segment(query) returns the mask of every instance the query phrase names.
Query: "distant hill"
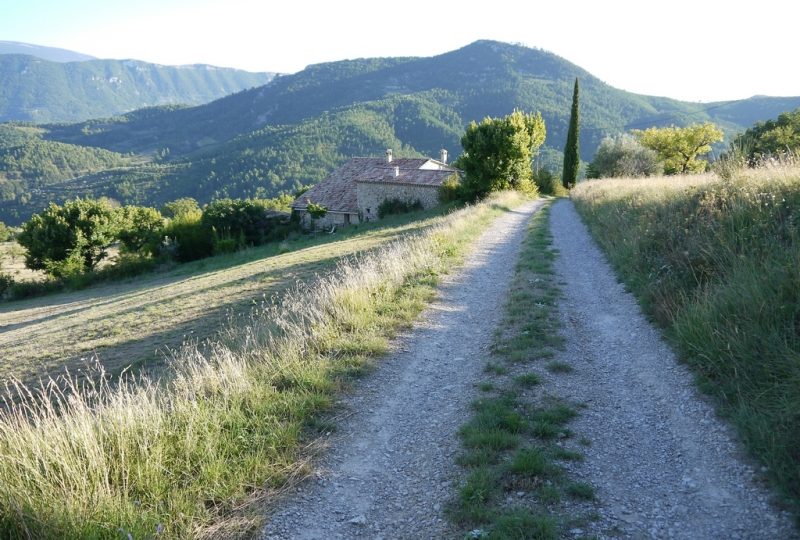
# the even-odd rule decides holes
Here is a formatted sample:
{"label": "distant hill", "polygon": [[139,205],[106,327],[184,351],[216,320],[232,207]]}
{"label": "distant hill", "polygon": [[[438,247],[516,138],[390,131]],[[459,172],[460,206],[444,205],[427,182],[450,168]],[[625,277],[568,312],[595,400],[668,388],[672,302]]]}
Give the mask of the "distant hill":
{"label": "distant hill", "polygon": [[[603,136],[648,126],[714,121],[731,136],[756,122],[800,106],[800,97],[782,98],[757,97],[738,101],[700,104],[630,93],[607,85],[578,66],[546,51],[490,41],[479,41],[458,50],[428,58],[359,59],[313,65],[296,74],[276,77],[270,84],[239,92],[198,107],[151,107],[120,116],[69,124],[41,124],[37,136],[46,141],[109,150],[112,156],[128,156],[149,163],[120,165],[56,182],[42,182],[24,195],[0,204],[0,220],[14,223],[50,201],[80,195],[107,195],[124,202],[158,204],[180,196],[193,196],[203,203],[216,197],[270,196],[318,181],[331,169],[355,155],[380,155],[391,146],[399,156],[434,155],[443,147],[455,158],[460,152],[460,137],[469,121],[507,114],[515,108],[543,113],[548,133],[542,153],[544,165],[557,169],[566,134],[574,79],[581,80],[581,158],[590,160]],[[14,189],[25,191],[25,181]],[[95,164],[100,157],[87,155]]]}
{"label": "distant hill", "polygon": [[95,57],[66,49],[43,46],[19,42],[0,40],[0,55],[7,54],[15,54],[28,55],[53,62],[75,62],[89,60],[95,60]]}
{"label": "distant hill", "polygon": [[73,122],[99,117],[116,115],[144,107],[177,103],[189,105],[202,104],[241,90],[266,84],[274,77],[274,73],[253,73],[240,70],[203,65],[177,66],[165,66],[133,60],[91,60],[63,62],[53,62],[32,55],[2,54],[0,58],[0,121],[57,122]]}
{"label": "distant hill", "polygon": [[563,147],[574,78],[581,78],[582,158],[590,159],[603,135],[637,127],[674,123],[679,124],[708,120],[718,122],[728,133],[744,129],[756,118],[768,118],[800,104],[800,98],[755,98],[732,102],[700,104],[630,93],[611,87],[577,66],[551,53],[535,49],[489,41],[479,41],[456,51],[428,58],[389,58],[352,60],[313,65],[296,74],[278,77],[270,85],[241,92],[199,107],[131,115],[116,119],[96,120],[71,126],[52,127],[49,137],[74,143],[100,146],[119,151],[147,152],[167,147],[174,158],[208,148],[242,134],[268,126],[293,124],[348,107],[399,96],[414,97],[417,103],[426,102],[425,110],[447,110],[447,137],[431,147],[419,144],[413,131],[405,133],[407,143],[422,152],[436,153],[440,145],[458,146],[457,136],[469,121],[506,114],[515,108],[542,112],[547,123],[547,145],[557,148]]}

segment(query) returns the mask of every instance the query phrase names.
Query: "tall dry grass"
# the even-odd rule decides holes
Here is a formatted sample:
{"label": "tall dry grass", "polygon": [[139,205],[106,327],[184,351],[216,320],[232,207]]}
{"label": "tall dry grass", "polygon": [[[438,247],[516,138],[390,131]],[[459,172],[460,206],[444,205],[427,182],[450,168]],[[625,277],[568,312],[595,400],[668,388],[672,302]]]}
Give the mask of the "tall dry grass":
{"label": "tall dry grass", "polygon": [[299,284],[279,300],[265,301],[247,317],[235,320],[215,341],[185,346],[171,355],[171,377],[156,381],[129,375],[113,381],[101,375],[94,384],[47,384],[35,390],[18,386],[10,393],[28,396],[0,411],[0,536],[7,538],[89,538],[234,537],[250,531],[259,520],[254,510],[265,497],[304,470],[306,431],[317,413],[329,408],[343,376],[360,371],[385,349],[395,330],[412,320],[432,295],[436,277],[458,263],[470,244],[502,209],[522,202],[517,194],[509,194],[449,215],[424,232],[339,263],[334,271],[309,283]]}
{"label": "tall dry grass", "polygon": [[615,267],[652,317],[668,329],[668,333],[706,391],[716,396],[721,410],[732,420],[743,440],[768,470],[768,475],[800,516],[800,166],[778,162],[755,169],[737,169],[721,178],[711,175],[628,180],[622,179],[581,183],[572,193],[576,206]]}

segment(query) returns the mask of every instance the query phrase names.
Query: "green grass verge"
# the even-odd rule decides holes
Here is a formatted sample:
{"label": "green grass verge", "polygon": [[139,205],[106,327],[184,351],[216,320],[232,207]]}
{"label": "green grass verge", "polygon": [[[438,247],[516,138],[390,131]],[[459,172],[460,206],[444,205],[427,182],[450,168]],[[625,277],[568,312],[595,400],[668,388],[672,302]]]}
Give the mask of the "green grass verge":
{"label": "green grass verge", "polygon": [[[519,195],[507,194],[503,198],[453,213],[416,234],[349,261],[340,261],[331,274],[293,288],[279,302],[262,304],[211,342],[196,346],[186,345],[174,355],[170,376],[158,381],[130,377],[110,383],[106,377],[84,389],[73,387],[68,398],[53,386],[13,407],[0,410],[0,538],[233,538],[247,535],[259,524],[264,496],[304,473],[314,430],[331,428],[319,415],[331,407],[336,394],[380,355],[395,332],[414,318],[432,296],[439,275],[460,263],[472,242],[503,209],[521,203]],[[511,416],[501,426],[514,424]]]}
{"label": "green grass verge", "polygon": [[574,500],[590,500],[595,496],[591,486],[571,481],[563,465],[567,461],[578,461],[584,457],[579,452],[563,448],[560,443],[572,437],[568,425],[577,414],[576,407],[546,393],[541,367],[559,377],[573,369],[566,362],[554,360],[537,368],[537,363],[554,356],[563,347],[563,339],[559,333],[557,306],[559,294],[553,269],[554,253],[548,226],[549,205],[535,215],[531,221],[512,283],[504,319],[494,336],[493,355],[485,364],[484,379],[477,386],[482,394],[472,403],[473,415],[460,431],[463,450],[456,460],[466,470],[457,495],[448,510],[451,520],[464,531],[466,538],[527,539],[554,539],[565,533],[585,516],[576,517],[565,505]]}
{"label": "green grass verge", "polygon": [[742,172],[730,182],[710,177],[671,177],[666,179],[593,181],[580,184],[572,193],[577,209],[619,274],[654,320],[662,325],[679,352],[694,371],[703,390],[716,397],[721,410],[736,427],[743,441],[768,470],[768,476],[800,517],[800,171],[796,167]]}

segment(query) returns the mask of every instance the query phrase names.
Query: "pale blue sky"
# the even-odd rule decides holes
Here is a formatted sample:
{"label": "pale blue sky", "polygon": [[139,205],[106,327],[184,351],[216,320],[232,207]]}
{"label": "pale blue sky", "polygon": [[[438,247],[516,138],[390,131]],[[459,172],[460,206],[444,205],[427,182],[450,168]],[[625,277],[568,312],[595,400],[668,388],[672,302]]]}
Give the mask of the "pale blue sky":
{"label": "pale blue sky", "polygon": [[104,58],[133,58],[165,64],[205,63],[257,71],[295,72],[309,64],[348,58],[379,56],[428,56],[454,49],[481,38],[520,43],[549,50],[577,64],[616,87],[631,91],[694,101],[734,99],[755,95],[800,95],[800,72],[795,65],[799,48],[795,33],[800,4],[783,0],[759,0],[746,10],[735,7],[739,2],[674,0],[667,2],[621,0],[524,2],[504,0],[474,3],[483,7],[473,10],[467,0],[380,2],[357,0],[315,2],[307,0],[282,0],[278,2],[245,0],[0,0],[0,39],[67,48]]}

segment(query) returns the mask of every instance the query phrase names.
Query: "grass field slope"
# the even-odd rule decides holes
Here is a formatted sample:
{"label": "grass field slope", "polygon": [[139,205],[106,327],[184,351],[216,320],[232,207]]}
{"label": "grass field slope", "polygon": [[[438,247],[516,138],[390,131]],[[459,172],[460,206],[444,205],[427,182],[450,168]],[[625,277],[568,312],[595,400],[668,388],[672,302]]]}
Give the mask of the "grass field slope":
{"label": "grass field slope", "polygon": [[294,239],[177,266],[171,271],[145,275],[129,281],[93,287],[85,290],[8,303],[0,306],[0,379],[14,377],[29,381],[63,372],[64,367],[74,371],[85,367],[86,362],[96,356],[108,372],[115,373],[127,366],[154,367],[162,365],[166,348],[177,348],[185,341],[199,341],[212,336],[236,314],[247,313],[254,306],[294,285],[298,281],[307,281],[333,267],[341,257],[373,249],[407,234],[427,229],[438,217],[440,210],[388,218],[380,223],[348,228],[334,235],[302,236]]}
{"label": "grass field slope", "polygon": [[703,389],[715,397],[723,414],[736,426],[741,437],[797,514],[800,509],[800,296],[800,167],[784,166],[739,172],[727,181],[712,175],[642,179],[597,180],[582,183],[571,193],[580,212],[624,281],[635,292],[647,312],[667,329],[667,333],[688,364],[693,368]]}
{"label": "grass field slope", "polygon": [[[508,194],[441,217],[355,234],[351,238],[295,251],[293,264],[285,263],[262,284],[262,291],[274,292],[273,280],[283,280],[284,293],[274,300],[256,301],[251,310],[226,326],[203,345],[187,343],[172,355],[168,370],[159,381],[129,376],[62,392],[52,385],[20,403],[0,410],[0,538],[235,538],[248,534],[258,523],[262,500],[303,472],[315,428],[329,430],[329,423],[320,423],[317,414],[332,407],[334,395],[381,354],[396,331],[411,322],[435,292],[436,277],[460,263],[472,243],[492,220],[522,202],[521,195]],[[255,281],[252,271],[225,283],[213,282],[181,294],[201,305],[215,287],[223,288],[238,280]],[[141,282],[138,290],[122,296],[122,301],[163,294],[161,287]],[[340,255],[353,252],[358,245],[376,248],[344,259]],[[96,305],[114,303],[114,297],[99,294]],[[143,313],[142,307],[120,306],[120,311]],[[179,305],[164,312],[165,317],[179,316]],[[46,320],[52,313],[31,314],[31,319]],[[336,243],[351,245],[332,252]],[[68,310],[69,298],[57,301]],[[79,309],[72,317],[84,317]]]}

